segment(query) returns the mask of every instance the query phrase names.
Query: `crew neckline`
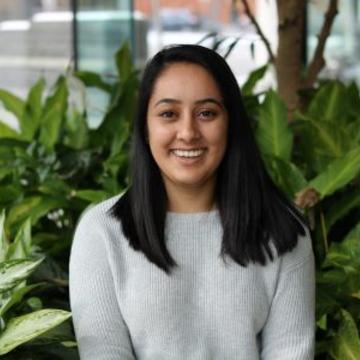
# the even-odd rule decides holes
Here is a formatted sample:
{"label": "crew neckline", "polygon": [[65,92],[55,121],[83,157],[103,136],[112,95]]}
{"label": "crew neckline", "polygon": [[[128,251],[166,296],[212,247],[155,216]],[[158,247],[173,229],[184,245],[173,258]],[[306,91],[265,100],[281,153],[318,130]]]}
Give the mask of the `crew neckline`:
{"label": "crew neckline", "polygon": [[169,211],[165,212],[170,215],[181,215],[179,216],[188,215],[203,215],[213,213],[218,211],[218,208],[214,208],[212,209],[207,211],[189,212],[183,212]]}
{"label": "crew neckline", "polygon": [[176,218],[197,218],[206,216],[210,216],[218,213],[218,208],[216,207],[208,211],[198,212],[188,212],[190,213],[179,212],[167,211],[166,213],[169,217]]}
{"label": "crew neckline", "polygon": [[218,204],[219,203],[215,202],[210,209],[210,210],[205,211],[191,212],[176,212],[167,210],[166,212],[167,214],[176,215],[202,215],[210,213],[212,213],[216,212],[217,209],[218,211]]}

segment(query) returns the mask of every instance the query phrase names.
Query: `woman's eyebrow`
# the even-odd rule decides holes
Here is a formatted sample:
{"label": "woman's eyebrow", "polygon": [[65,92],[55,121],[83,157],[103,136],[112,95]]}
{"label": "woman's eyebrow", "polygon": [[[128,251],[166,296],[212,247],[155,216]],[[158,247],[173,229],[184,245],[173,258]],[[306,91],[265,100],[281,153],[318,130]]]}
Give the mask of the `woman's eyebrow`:
{"label": "woman's eyebrow", "polygon": [[[218,106],[223,107],[223,103],[220,101],[214,98],[205,98],[203,99],[202,99],[195,101],[195,104],[201,104],[208,103],[208,102],[217,104]],[[170,98],[164,98],[160,100],[156,102],[157,103],[153,106],[155,107],[163,103],[181,103],[181,101],[176,99]]]}
{"label": "woman's eyebrow", "polygon": [[222,101],[220,101],[214,98],[207,98],[199,100],[198,100],[194,103],[197,104],[201,104],[208,103],[208,102],[217,104],[219,107],[223,107],[223,105]]}
{"label": "woman's eyebrow", "polygon": [[174,99],[170,98],[166,98],[162,99],[157,102],[156,103],[154,106],[155,107],[163,103],[181,103],[181,101],[179,100]]}

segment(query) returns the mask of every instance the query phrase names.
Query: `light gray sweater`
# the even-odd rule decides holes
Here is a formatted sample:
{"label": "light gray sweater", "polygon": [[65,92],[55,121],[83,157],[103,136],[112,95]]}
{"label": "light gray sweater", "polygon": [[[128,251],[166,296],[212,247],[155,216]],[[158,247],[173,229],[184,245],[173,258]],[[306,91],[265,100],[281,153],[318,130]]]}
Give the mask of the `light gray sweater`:
{"label": "light gray sweater", "polygon": [[143,254],[132,249],[121,232],[121,224],[106,212],[119,197],[115,197],[93,207],[82,217],[76,231],[70,257],[70,299],[76,336],[82,360],[264,360],[302,360],[314,358],[315,319],[314,314],[315,303],[314,258],[309,235],[300,238],[295,249],[265,266],[250,264],[246,268],[238,265],[229,258],[227,266],[219,256],[222,232],[218,209],[203,213],[182,214],[167,212],[165,234],[168,249],[179,266],[170,276],[148,261]]}

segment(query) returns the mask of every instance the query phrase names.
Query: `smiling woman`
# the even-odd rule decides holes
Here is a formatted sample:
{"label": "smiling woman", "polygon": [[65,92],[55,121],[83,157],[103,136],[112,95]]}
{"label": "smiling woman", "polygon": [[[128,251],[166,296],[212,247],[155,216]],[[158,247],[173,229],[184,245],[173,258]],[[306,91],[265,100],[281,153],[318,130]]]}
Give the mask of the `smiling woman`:
{"label": "smiling woman", "polygon": [[[201,66],[189,63],[177,63],[169,66],[156,81],[152,95],[149,102],[147,117],[147,135],[151,153],[161,172],[166,190],[168,201],[168,210],[176,212],[186,212],[207,211],[213,206],[216,177],[216,171],[224,155],[227,141],[227,112],[222,103],[222,96],[212,76]],[[195,196],[198,201],[193,201]],[[194,77],[198,81],[193,81]]]}
{"label": "smiling woman", "polygon": [[315,318],[314,313],[314,259],[309,232],[302,216],[273,183],[261,160],[235,78],[223,58],[214,51],[195,45],[178,45],[161,50],[147,65],[141,83],[132,140],[131,185],[127,191],[92,208],[84,214],[76,230],[70,258],[70,298],[76,335],[82,360],[138,359],[143,360],[207,360],[214,359],[259,360],[312,359],[314,355]]}

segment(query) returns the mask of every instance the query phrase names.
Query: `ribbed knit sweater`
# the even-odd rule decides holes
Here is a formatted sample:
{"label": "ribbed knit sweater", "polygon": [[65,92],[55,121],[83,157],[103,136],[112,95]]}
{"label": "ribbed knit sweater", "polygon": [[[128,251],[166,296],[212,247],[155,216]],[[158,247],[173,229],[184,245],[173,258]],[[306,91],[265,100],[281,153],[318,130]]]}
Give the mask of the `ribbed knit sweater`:
{"label": "ribbed knit sweater", "polygon": [[93,207],[84,214],[77,227],[71,251],[70,264],[70,298],[74,326],[80,354],[82,360],[255,360],[309,360],[314,358],[315,316],[314,260],[310,236],[299,237],[297,246],[291,251],[264,266],[252,263],[245,268],[228,259],[227,264],[219,257],[222,237],[222,228],[218,209],[202,213],[167,213],[165,225],[166,246],[178,265],[170,276],[147,260],[141,252],[132,249],[123,234],[120,223],[107,212],[119,197],[114,197]]}

